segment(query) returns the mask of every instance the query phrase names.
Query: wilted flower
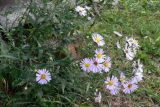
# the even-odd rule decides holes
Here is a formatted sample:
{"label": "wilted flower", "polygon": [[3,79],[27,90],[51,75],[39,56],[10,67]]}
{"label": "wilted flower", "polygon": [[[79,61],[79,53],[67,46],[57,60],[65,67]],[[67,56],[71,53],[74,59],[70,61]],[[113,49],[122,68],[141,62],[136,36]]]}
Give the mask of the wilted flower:
{"label": "wilted flower", "polygon": [[80,64],[80,65],[82,69],[83,70],[87,72],[90,72],[92,63],[92,60],[88,58],[86,58],[82,60]]}
{"label": "wilted flower", "polygon": [[124,52],[125,52],[127,60],[133,60],[133,59],[135,56],[135,54],[130,47],[125,46]]}
{"label": "wilted flower", "polygon": [[143,78],[143,64],[139,62],[141,61],[139,59],[138,61],[134,61],[133,64],[133,72],[135,76],[133,77],[133,81],[138,82],[136,83],[140,82]]}
{"label": "wilted flower", "polygon": [[104,62],[103,65],[103,69],[105,72],[109,72],[109,71],[111,67],[111,62],[110,57],[107,57]]}
{"label": "wilted flower", "polygon": [[133,72],[136,73],[143,73],[143,64],[139,62],[141,61],[139,59],[138,61],[134,61],[133,64]]}
{"label": "wilted flower", "polygon": [[102,66],[104,66],[100,63],[102,62],[98,62],[100,61],[96,58],[93,58],[92,62],[91,71],[94,73],[98,73],[99,72],[100,74],[102,70]]}
{"label": "wilted flower", "polygon": [[99,49],[101,48],[95,50],[95,56],[99,62],[104,62],[104,60],[106,57],[104,54],[104,53],[103,49]]}
{"label": "wilted flower", "polygon": [[44,69],[39,69],[36,74],[36,81],[40,84],[47,84],[51,79],[51,75],[48,70]]}
{"label": "wilted flower", "polygon": [[93,33],[92,37],[93,41],[97,43],[99,47],[100,46],[103,46],[105,43],[103,38],[100,34],[96,33]]}
{"label": "wilted flower", "polygon": [[138,49],[139,49],[138,41],[131,37],[129,38],[126,37],[126,42],[124,51],[126,54],[126,58],[129,60],[133,60],[133,58],[134,58],[136,54]]}
{"label": "wilted flower", "polygon": [[143,74],[142,73],[139,73],[135,74],[135,75],[132,79],[133,82],[136,83],[137,83],[143,80]]}
{"label": "wilted flower", "polygon": [[95,98],[95,102],[98,103],[100,103],[102,98],[102,96],[101,92],[98,92],[98,94]]}
{"label": "wilted flower", "polygon": [[137,39],[136,41],[133,37],[127,38],[126,36],[126,41],[129,45],[131,47],[132,46],[134,48],[139,48],[139,45]]}
{"label": "wilted flower", "polygon": [[138,87],[138,85],[132,81],[129,81],[123,84],[123,86],[124,87],[123,91],[125,94],[129,94],[135,91]]}

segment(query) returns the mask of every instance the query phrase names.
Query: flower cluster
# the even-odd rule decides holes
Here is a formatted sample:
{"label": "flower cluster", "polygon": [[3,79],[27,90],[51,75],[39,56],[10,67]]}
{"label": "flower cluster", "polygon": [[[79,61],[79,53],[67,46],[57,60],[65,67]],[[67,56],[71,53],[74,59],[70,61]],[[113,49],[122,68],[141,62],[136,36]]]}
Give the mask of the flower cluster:
{"label": "flower cluster", "polygon": [[[125,73],[121,72],[119,74],[119,78],[113,75],[112,75],[106,78],[105,85],[106,90],[109,90],[111,95],[115,95],[119,93],[121,91],[125,93],[125,94],[129,94],[133,92],[138,88],[138,84],[143,78],[143,64],[140,63],[140,60],[136,60],[138,61],[134,61],[132,67],[133,67],[133,71],[131,72],[134,74],[129,80],[125,75]],[[100,73],[103,71],[107,73],[111,68],[111,61],[110,57],[106,56],[104,50],[101,48],[100,47],[105,45],[105,43],[104,39],[101,35],[97,33],[93,33],[92,37],[93,41],[97,44],[99,48],[95,50],[95,54],[93,58],[86,58],[81,61],[80,65],[82,70],[88,73],[91,72],[96,73]],[[129,61],[133,60],[140,46],[139,47],[138,41],[131,37],[129,38],[126,37],[126,42],[124,51],[126,55],[126,57]],[[97,96],[94,101],[99,103],[101,100],[101,94],[100,92],[95,96]],[[123,35],[116,31],[113,33],[120,37]],[[119,41],[118,43],[117,41],[117,46],[120,50],[121,48]]]}
{"label": "flower cluster", "polygon": [[[138,84],[141,80],[142,82],[143,76],[143,66],[140,62],[140,60],[136,61],[134,61],[132,67],[133,67],[133,71],[132,71],[134,75],[133,74],[132,78],[127,80],[127,79],[124,73],[122,72],[120,73],[120,77],[118,81],[118,78],[114,76],[110,77],[108,77],[105,83],[106,83],[106,89],[110,90],[110,94],[114,95],[118,93],[122,89],[125,94],[129,94],[135,91],[138,87]],[[137,40],[136,41],[133,37],[127,38],[126,36],[126,42],[124,50],[127,60],[131,61],[135,58],[137,51],[139,48],[140,47]],[[120,37],[122,37],[122,34],[118,33],[120,32],[114,31],[113,33]],[[118,41],[116,44],[118,49],[121,49],[120,43]]]}
{"label": "flower cluster", "polygon": [[80,6],[76,6],[75,11],[79,13],[80,16],[87,16],[87,11],[88,11],[92,8],[87,6],[84,7]]}
{"label": "flower cluster", "polygon": [[[106,89],[109,90],[111,95],[119,94],[117,93],[122,90],[125,94],[129,94],[133,92],[138,88],[138,84],[142,79],[143,75],[141,71],[141,73],[137,70],[140,69],[143,71],[141,67],[137,67],[139,68],[134,68],[133,69],[134,76],[130,79],[127,79],[124,73],[122,72],[120,73],[120,77],[118,81],[118,78],[114,76],[110,77],[109,76],[105,82],[106,84]],[[137,66],[142,66],[142,64],[141,64]],[[136,69],[136,71],[134,70]]]}
{"label": "flower cluster", "polygon": [[[106,56],[104,50],[101,48],[99,48],[95,50],[95,54],[93,58],[86,58],[81,61],[80,65],[83,71],[84,70],[86,72],[101,73],[102,73],[102,71],[106,72],[110,72],[109,71],[111,67],[111,61],[109,56]],[[102,36],[100,34],[96,33],[95,32],[92,36],[93,41],[96,42],[98,46],[103,46],[105,43]]]}

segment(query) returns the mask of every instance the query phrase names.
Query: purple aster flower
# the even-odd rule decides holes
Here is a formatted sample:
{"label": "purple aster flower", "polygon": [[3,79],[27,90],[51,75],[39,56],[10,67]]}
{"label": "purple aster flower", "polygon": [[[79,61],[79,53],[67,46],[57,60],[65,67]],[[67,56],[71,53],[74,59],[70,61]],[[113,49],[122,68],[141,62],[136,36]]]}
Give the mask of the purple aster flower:
{"label": "purple aster flower", "polygon": [[123,91],[125,94],[129,94],[135,91],[138,87],[138,85],[132,81],[129,81],[123,84],[123,86],[124,87]]}
{"label": "purple aster flower", "polygon": [[47,84],[51,79],[51,75],[48,70],[44,69],[39,69],[36,74],[36,81],[40,84]]}
{"label": "purple aster flower", "polygon": [[107,57],[104,62],[103,65],[103,69],[106,73],[109,72],[109,71],[111,67],[111,62],[110,57]]}
{"label": "purple aster flower", "polygon": [[119,86],[119,83],[117,77],[113,76],[112,77],[108,77],[106,81],[105,80],[106,85],[106,89],[113,90]]}
{"label": "purple aster flower", "polygon": [[90,72],[91,70],[92,60],[88,58],[86,58],[82,60],[80,64],[80,65],[82,69],[83,70],[87,72]]}
{"label": "purple aster flower", "polygon": [[99,73],[97,72],[101,73],[102,69],[102,67],[103,65],[99,62],[97,58],[93,58],[92,62],[91,71],[94,73]]}
{"label": "purple aster flower", "polygon": [[95,56],[99,62],[102,62],[100,63],[104,62],[104,60],[106,56],[105,57],[103,49],[99,49],[101,48],[95,50]]}

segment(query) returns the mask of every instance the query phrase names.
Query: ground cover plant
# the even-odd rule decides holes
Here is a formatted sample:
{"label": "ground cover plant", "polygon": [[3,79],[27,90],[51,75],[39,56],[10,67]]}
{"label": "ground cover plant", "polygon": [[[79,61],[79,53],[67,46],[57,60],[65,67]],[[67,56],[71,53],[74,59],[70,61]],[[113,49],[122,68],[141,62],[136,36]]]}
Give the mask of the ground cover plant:
{"label": "ground cover plant", "polygon": [[30,1],[26,7],[25,11],[22,17],[18,19],[18,24],[10,28],[6,26],[1,26],[0,31],[0,103],[1,107],[159,107],[160,105],[160,28],[160,1],[158,0],[100,0],[61,0],[43,0],[41,1]]}

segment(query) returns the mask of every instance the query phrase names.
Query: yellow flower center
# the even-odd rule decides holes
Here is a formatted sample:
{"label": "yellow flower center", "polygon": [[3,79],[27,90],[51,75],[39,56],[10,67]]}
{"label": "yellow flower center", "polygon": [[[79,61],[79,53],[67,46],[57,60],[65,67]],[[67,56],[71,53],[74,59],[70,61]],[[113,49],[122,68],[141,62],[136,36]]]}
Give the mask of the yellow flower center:
{"label": "yellow flower center", "polygon": [[110,66],[109,65],[109,62],[105,62],[104,65],[106,67]]}
{"label": "yellow flower center", "polygon": [[87,68],[90,67],[90,64],[85,64],[86,69]]}
{"label": "yellow flower center", "polygon": [[101,52],[100,54],[99,52],[97,55],[98,58],[101,58],[102,56]]}
{"label": "yellow flower center", "polygon": [[113,85],[113,81],[111,79],[108,83],[109,86],[112,86]]}
{"label": "yellow flower center", "polygon": [[42,80],[46,79],[46,74],[41,74],[41,78]]}
{"label": "yellow flower center", "polygon": [[99,43],[101,41],[100,38],[96,37],[96,42]]}
{"label": "yellow flower center", "polygon": [[128,84],[128,87],[129,89],[132,88],[132,84]]}

